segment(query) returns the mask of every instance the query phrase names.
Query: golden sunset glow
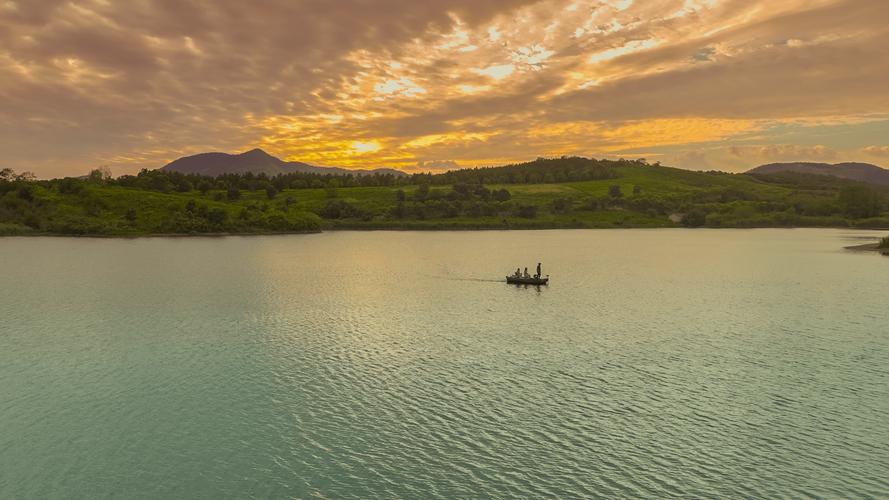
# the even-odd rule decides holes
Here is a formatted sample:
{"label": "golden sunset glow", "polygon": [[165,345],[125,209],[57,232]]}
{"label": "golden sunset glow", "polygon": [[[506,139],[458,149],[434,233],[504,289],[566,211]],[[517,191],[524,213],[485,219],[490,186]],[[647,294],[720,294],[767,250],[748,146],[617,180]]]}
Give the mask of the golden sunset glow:
{"label": "golden sunset glow", "polygon": [[243,2],[124,3],[95,0],[67,2],[14,0],[0,4],[0,138],[10,167],[49,176],[77,174],[106,163],[117,174],[158,167],[178,156],[207,151],[237,152],[259,147],[288,160],[358,168],[391,167],[411,171],[495,164],[552,155],[646,158],[682,168],[739,170],[776,160],[857,160],[884,163],[889,159],[889,96],[884,87],[889,74],[889,2],[860,0],[801,0],[761,1],[717,0],[595,1],[547,0],[384,2],[339,1],[309,6],[299,2],[268,2],[256,7]]}

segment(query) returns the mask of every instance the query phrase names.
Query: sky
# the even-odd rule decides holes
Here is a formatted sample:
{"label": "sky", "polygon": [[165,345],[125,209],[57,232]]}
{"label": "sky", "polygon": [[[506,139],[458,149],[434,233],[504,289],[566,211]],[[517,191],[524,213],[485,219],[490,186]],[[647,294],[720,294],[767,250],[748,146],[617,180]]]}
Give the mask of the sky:
{"label": "sky", "polygon": [[161,166],[181,156],[210,151],[239,152],[259,147],[283,159],[354,168],[392,167],[411,172],[503,164],[548,156],[575,155],[602,158],[642,158],[685,169],[739,171],[775,161],[866,161],[889,167],[889,0],[250,0],[0,0],[0,166],[48,177],[79,175],[103,165],[119,175]]}

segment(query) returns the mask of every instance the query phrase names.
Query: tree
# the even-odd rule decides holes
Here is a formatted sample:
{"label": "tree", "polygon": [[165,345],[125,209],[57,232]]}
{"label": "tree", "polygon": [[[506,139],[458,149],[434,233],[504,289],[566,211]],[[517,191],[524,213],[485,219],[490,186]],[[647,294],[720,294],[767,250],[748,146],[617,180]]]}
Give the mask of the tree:
{"label": "tree", "polygon": [[572,203],[570,199],[564,198],[555,198],[552,204],[553,212],[558,213],[565,213],[570,211]]}
{"label": "tree", "polygon": [[67,177],[62,179],[58,183],[58,187],[59,193],[64,194],[77,194],[83,190],[83,182],[75,178]]}
{"label": "tree", "polygon": [[274,199],[278,192],[278,190],[272,185],[267,185],[265,189],[267,197],[269,200]]}
{"label": "tree", "polygon": [[698,227],[703,226],[706,222],[706,213],[698,209],[694,209],[685,215],[682,220],[682,224],[687,227]]}
{"label": "tree", "polygon": [[203,180],[198,183],[197,188],[201,193],[202,195],[206,195],[209,190],[212,189],[212,184],[208,181],[207,180]]}
{"label": "tree", "polygon": [[217,227],[222,225],[226,221],[228,217],[228,213],[223,209],[218,207],[210,210],[207,214],[207,220],[213,225]]}
{"label": "tree", "polygon": [[532,218],[536,217],[537,213],[537,207],[533,205],[523,205],[518,208],[517,215],[524,218]]}
{"label": "tree", "polygon": [[854,218],[864,218],[879,215],[881,202],[879,194],[875,191],[867,186],[863,185],[852,185],[843,187],[838,194],[838,201],[844,212],[848,216]]}
{"label": "tree", "polygon": [[88,181],[98,183],[103,183],[111,178],[111,173],[110,169],[106,166],[102,166],[92,170],[88,175]]}
{"label": "tree", "polygon": [[615,199],[620,198],[623,196],[620,185],[611,185],[608,192],[610,197]]}
{"label": "tree", "polygon": [[335,219],[356,217],[360,215],[359,211],[349,203],[341,200],[330,200],[322,210],[320,214],[323,218],[330,219]]}
{"label": "tree", "polygon": [[150,181],[150,189],[162,192],[169,192],[173,187],[172,183],[167,176],[162,174],[158,174],[153,176]]}
{"label": "tree", "polygon": [[507,201],[511,199],[511,195],[509,191],[503,188],[493,192],[493,198],[499,202],[503,202]]}
{"label": "tree", "polygon": [[466,199],[470,197],[471,193],[471,188],[468,184],[460,182],[461,183],[455,183],[452,187],[452,191],[456,194],[459,199]]}
{"label": "tree", "polygon": [[236,186],[232,186],[228,188],[227,193],[227,199],[230,201],[234,201],[239,199],[241,195],[240,191]]}
{"label": "tree", "polygon": [[406,214],[405,206],[403,201],[399,201],[395,207],[390,208],[390,215],[395,218],[400,219],[404,218]]}
{"label": "tree", "polygon": [[420,184],[414,194],[414,201],[422,202],[426,200],[429,194],[430,189],[429,184],[424,183]]}
{"label": "tree", "polygon": [[34,200],[33,189],[30,185],[25,185],[18,189],[18,197],[23,200],[30,202]]}

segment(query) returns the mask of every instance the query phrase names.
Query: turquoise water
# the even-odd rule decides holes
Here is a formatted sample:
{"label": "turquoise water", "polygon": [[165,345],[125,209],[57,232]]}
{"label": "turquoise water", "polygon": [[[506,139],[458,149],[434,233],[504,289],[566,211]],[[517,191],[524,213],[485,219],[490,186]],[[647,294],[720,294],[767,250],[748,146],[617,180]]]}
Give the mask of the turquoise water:
{"label": "turquoise water", "polygon": [[[581,230],[517,232],[350,232],[268,237],[120,239],[0,238],[0,498],[230,498],[733,497],[886,497],[889,492],[889,257],[841,250],[877,233],[830,230]],[[494,281],[519,265],[531,268],[540,260],[553,282],[543,289],[517,287]]]}

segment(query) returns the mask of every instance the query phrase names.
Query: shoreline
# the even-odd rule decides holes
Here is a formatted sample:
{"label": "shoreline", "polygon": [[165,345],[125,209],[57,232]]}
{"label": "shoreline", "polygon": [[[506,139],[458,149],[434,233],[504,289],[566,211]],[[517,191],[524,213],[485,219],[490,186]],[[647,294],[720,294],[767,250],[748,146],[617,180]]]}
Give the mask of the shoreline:
{"label": "shoreline", "polygon": [[[134,234],[68,234],[39,232],[14,234],[0,234],[0,238],[31,237],[89,238],[104,239],[176,238],[215,238],[239,236],[268,236],[320,234],[330,232],[364,231],[421,232],[441,232],[502,231],[584,230],[653,230],[674,229],[697,230],[734,230],[779,229],[791,230],[798,229],[826,229],[876,231],[886,231],[888,228],[876,227],[821,226],[760,226],[738,227],[687,227],[679,225],[659,226],[584,227],[570,226],[503,227],[473,227],[459,226],[451,227],[429,226],[407,227],[391,227],[343,226],[307,231],[232,232],[192,233],[156,233]],[[879,242],[848,246],[843,249],[854,251],[879,251],[885,255],[889,255],[889,248],[878,248]]]}
{"label": "shoreline", "polygon": [[854,245],[845,247],[843,248],[850,251],[859,252],[877,252],[883,255],[889,256],[889,248],[881,248],[878,243],[868,243],[866,244]]}

